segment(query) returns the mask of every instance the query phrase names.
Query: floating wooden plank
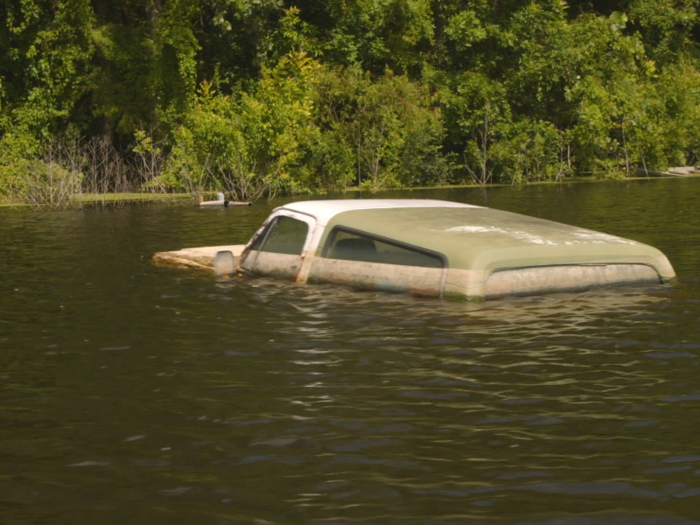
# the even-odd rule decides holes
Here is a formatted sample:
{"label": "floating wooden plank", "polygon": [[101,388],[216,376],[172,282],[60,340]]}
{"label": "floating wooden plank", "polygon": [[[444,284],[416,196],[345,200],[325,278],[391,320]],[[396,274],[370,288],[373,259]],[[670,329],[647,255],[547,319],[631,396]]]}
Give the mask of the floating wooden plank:
{"label": "floating wooden plank", "polygon": [[244,206],[252,206],[252,203],[248,202],[243,202],[223,200],[216,200],[214,201],[203,201],[199,203],[199,207],[223,207]]}
{"label": "floating wooden plank", "polygon": [[653,177],[696,177],[700,176],[700,170],[694,166],[684,166],[682,167],[671,167],[665,172],[653,170],[645,170],[642,168],[637,168],[637,176],[642,177],[646,176]]}
{"label": "floating wooden plank", "polygon": [[685,166],[681,167],[674,167],[668,168],[668,172],[672,175],[681,176],[696,176],[700,175],[700,171],[694,166]]}

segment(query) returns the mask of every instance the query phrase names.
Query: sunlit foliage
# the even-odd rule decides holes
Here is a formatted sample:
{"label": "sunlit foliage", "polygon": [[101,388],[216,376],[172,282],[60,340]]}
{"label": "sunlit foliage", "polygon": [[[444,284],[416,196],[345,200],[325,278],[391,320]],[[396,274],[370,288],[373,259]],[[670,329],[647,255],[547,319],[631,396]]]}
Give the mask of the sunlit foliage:
{"label": "sunlit foliage", "polygon": [[698,0],[327,0],[7,0],[0,5],[0,199],[26,198],[28,173],[47,173],[40,165],[56,142],[107,140],[123,158],[133,185],[170,191],[221,190],[243,200],[266,194],[325,191],[357,186],[374,191],[384,188],[465,182],[522,182],[591,174],[602,177],[624,177],[698,161],[700,108]]}

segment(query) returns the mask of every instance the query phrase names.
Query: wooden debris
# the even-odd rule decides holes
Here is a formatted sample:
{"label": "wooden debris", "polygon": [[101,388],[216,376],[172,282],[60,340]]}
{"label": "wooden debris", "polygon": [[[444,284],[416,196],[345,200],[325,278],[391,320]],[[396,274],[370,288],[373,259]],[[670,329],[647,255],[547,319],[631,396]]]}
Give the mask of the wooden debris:
{"label": "wooden debris", "polygon": [[223,207],[244,206],[252,206],[252,203],[248,202],[242,202],[223,200],[216,200],[214,201],[205,201],[199,202],[199,207]]}
{"label": "wooden debris", "polygon": [[671,167],[665,172],[653,170],[646,170],[642,168],[638,168],[637,173],[638,177],[694,177],[700,176],[700,171],[699,167],[693,166],[684,166],[680,167]]}

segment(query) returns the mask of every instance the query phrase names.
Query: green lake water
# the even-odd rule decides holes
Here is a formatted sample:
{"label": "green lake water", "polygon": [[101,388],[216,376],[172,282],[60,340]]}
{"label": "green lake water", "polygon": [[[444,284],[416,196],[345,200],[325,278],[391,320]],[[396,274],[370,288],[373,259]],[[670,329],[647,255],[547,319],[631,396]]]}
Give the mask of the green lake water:
{"label": "green lake water", "polygon": [[246,208],[198,209],[182,206],[148,205],[49,212],[0,208],[0,524],[316,524],[700,525],[700,179],[626,182],[400,192],[380,196],[449,199],[523,213],[627,237],[656,246],[667,254],[679,277],[676,285],[596,291],[470,304],[321,286],[301,286],[264,280],[218,280],[204,273],[152,266],[153,253],[193,246],[245,243],[278,201]]}

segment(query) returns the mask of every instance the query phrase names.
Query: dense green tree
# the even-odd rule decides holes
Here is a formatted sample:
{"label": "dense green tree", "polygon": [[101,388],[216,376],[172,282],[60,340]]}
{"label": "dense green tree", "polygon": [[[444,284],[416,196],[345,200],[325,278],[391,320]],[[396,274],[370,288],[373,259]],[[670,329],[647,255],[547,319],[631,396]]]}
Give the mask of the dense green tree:
{"label": "dense green tree", "polygon": [[194,193],[201,193],[208,189],[224,190],[240,199],[254,199],[265,191],[273,193],[283,190],[294,192],[306,189],[300,186],[304,178],[298,174],[304,169],[300,162],[305,146],[311,142],[317,131],[312,118],[313,106],[312,95],[318,64],[301,52],[282,57],[276,67],[264,70],[255,92],[245,94],[238,100],[217,92],[211,83],[203,82],[197,91],[194,107],[183,117],[173,133],[173,149],[159,183],[165,186],[184,188]]}
{"label": "dense green tree", "polygon": [[0,27],[0,106],[2,113],[0,120],[0,132],[7,133],[18,127],[27,130],[36,138],[45,137],[62,130],[68,122],[81,116],[74,114],[80,106],[80,100],[90,92],[90,64],[94,49],[91,36],[93,12],[88,0],[65,0],[53,1],[31,0],[3,2],[0,12],[2,23]]}
{"label": "dense green tree", "polygon": [[[335,163],[343,167],[343,172],[336,172],[336,180],[343,176],[343,185],[353,182],[374,191],[385,187],[406,186],[444,181],[447,175],[447,164],[439,153],[443,130],[440,112],[434,97],[425,85],[411,81],[406,75],[397,75],[389,71],[376,80],[359,68],[326,68],[318,89],[317,117],[320,127],[333,142],[325,144],[334,154]],[[321,169],[334,169],[326,163]]]}
{"label": "dense green tree", "polygon": [[29,174],[58,173],[44,168],[59,163],[66,173],[92,173],[82,181],[108,176],[51,156],[56,143],[86,145],[93,139],[115,146],[125,166],[131,166],[133,183],[166,188],[225,189],[247,198],[263,191],[322,191],[358,185],[371,189],[471,180],[480,183],[557,179],[574,174],[629,176],[641,171],[698,161],[700,117],[698,0],[327,0],[7,0],[0,5],[0,195],[10,198],[26,194]]}

